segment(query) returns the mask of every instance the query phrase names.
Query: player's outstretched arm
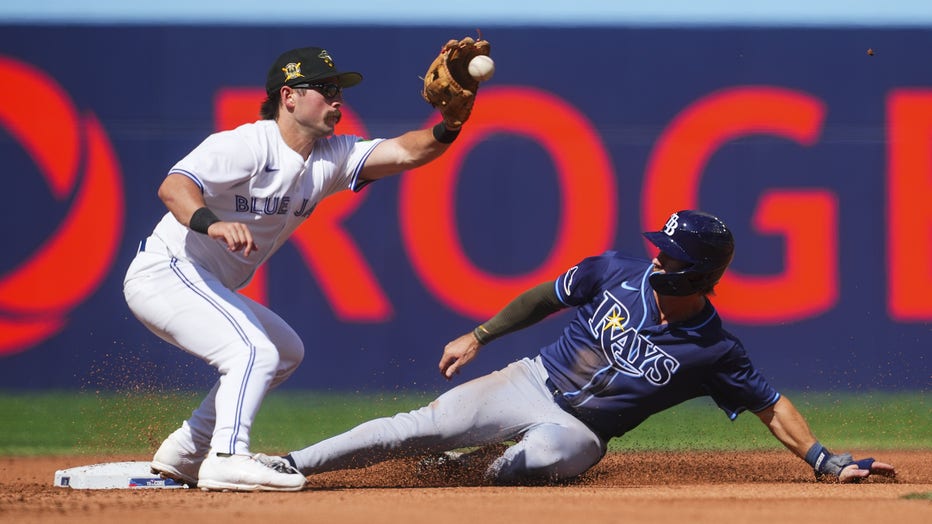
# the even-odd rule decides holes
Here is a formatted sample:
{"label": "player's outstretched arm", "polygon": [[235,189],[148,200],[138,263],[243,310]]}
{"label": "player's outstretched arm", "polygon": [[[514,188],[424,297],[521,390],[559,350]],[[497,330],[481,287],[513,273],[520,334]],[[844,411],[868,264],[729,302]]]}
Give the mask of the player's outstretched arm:
{"label": "player's outstretched arm", "polygon": [[855,482],[874,474],[886,476],[895,476],[895,469],[892,465],[876,461],[872,458],[856,460],[848,453],[834,455],[820,444],[812,433],[807,422],[787,397],[782,396],[774,405],[756,414],[776,438],[795,454],[812,466],[817,480],[848,482]]}
{"label": "player's outstretched arm", "polygon": [[[421,166],[437,158],[449,148],[453,140],[445,137],[439,130],[446,128],[436,127],[435,128],[410,131],[394,138],[384,140],[377,145],[367,159],[360,173],[360,178],[367,180],[375,180]],[[440,142],[437,137],[450,141]],[[442,122],[437,126],[445,126]],[[453,134],[454,139],[457,132]]]}

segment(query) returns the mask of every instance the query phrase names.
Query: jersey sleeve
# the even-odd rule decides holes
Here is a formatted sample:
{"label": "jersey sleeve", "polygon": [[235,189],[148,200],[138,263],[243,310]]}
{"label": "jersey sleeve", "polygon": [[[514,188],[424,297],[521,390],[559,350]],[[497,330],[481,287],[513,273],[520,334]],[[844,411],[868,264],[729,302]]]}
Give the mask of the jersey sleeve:
{"label": "jersey sleeve", "polygon": [[338,179],[344,181],[340,183],[340,187],[334,189],[339,190],[349,188],[356,193],[373,181],[360,179],[359,175],[369,156],[375,148],[383,139],[375,139],[369,140],[351,135],[342,135],[334,138],[332,142],[337,157],[345,159]]}
{"label": "jersey sleeve", "polygon": [[600,292],[601,286],[609,261],[605,256],[595,256],[586,258],[576,265],[570,268],[556,279],[555,284],[556,295],[563,304],[574,307],[587,303],[594,295]]}
{"label": "jersey sleeve", "polygon": [[773,388],[753,365],[740,344],[735,347],[733,352],[728,355],[724,361],[718,363],[712,379],[706,386],[709,394],[719,407],[733,420],[743,411],[759,412],[773,405],[780,398],[780,394]]}
{"label": "jersey sleeve", "polygon": [[234,132],[222,132],[210,136],[172,167],[168,174],[179,173],[192,179],[206,196],[218,194],[249,179],[257,172],[258,166],[257,156],[246,140]]}

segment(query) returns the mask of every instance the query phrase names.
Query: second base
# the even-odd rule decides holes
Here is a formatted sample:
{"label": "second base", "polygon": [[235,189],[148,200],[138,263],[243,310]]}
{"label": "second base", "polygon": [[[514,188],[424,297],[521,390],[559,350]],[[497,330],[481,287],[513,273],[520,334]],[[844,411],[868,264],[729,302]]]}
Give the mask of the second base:
{"label": "second base", "polygon": [[152,488],[186,488],[187,486],[170,479],[164,479],[150,472],[150,462],[120,462],[104,463],[77,467],[56,471],[54,481],[55,487],[69,487],[73,489],[129,489]]}

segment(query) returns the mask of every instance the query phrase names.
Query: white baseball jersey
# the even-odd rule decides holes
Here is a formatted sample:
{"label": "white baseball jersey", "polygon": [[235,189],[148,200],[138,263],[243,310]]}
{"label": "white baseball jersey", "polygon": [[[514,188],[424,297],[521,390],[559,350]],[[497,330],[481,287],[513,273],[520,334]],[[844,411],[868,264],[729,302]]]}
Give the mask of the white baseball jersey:
{"label": "white baseball jersey", "polygon": [[271,256],[325,197],[345,189],[359,190],[366,183],[358,178],[366,159],[381,140],[364,141],[354,136],[337,136],[317,141],[307,161],[284,142],[276,122],[263,120],[211,135],[169,171],[191,178],[202,190],[207,206],[222,220],[246,223],[259,249],[248,257],[228,249],[225,242],[193,231],[177,221],[168,211],[145,241],[127,271],[123,287],[127,303],[136,317],[159,337],[206,361],[221,373],[217,385],[174,436],[186,452],[205,457],[208,449],[224,453],[249,454],[249,430],[266,392],[288,378],[303,360],[304,345],[297,333],[273,311],[235,291],[247,284],[260,264]]}
{"label": "white baseball jersey", "polygon": [[274,120],[261,120],[235,129],[212,134],[168,172],[186,175],[201,188],[207,206],[223,221],[241,222],[248,225],[259,251],[246,257],[242,252],[230,252],[224,242],[190,230],[168,212],[156,226],[153,235],[163,242],[169,255],[194,262],[210,271],[229,289],[240,289],[248,284],[258,266],[276,252],[298,226],[306,219],[321,200],[330,195],[345,189],[359,190],[367,183],[357,178],[368,156],[382,139],[366,140],[350,135],[340,135],[317,141],[307,162],[285,143]]}

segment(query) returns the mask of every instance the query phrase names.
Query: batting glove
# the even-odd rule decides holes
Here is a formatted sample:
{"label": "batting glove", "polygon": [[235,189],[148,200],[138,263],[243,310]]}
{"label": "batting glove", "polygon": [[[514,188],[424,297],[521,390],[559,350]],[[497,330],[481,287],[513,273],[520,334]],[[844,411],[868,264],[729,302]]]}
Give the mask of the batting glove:
{"label": "batting glove", "polygon": [[[869,458],[854,460],[851,453],[833,454],[817,441],[807,452],[805,459],[813,468],[817,481],[856,481],[868,476],[873,472],[875,459]],[[883,463],[884,468],[878,468],[878,473],[893,474],[892,467]],[[856,465],[856,471],[847,472],[843,477],[842,473],[851,465]]]}

